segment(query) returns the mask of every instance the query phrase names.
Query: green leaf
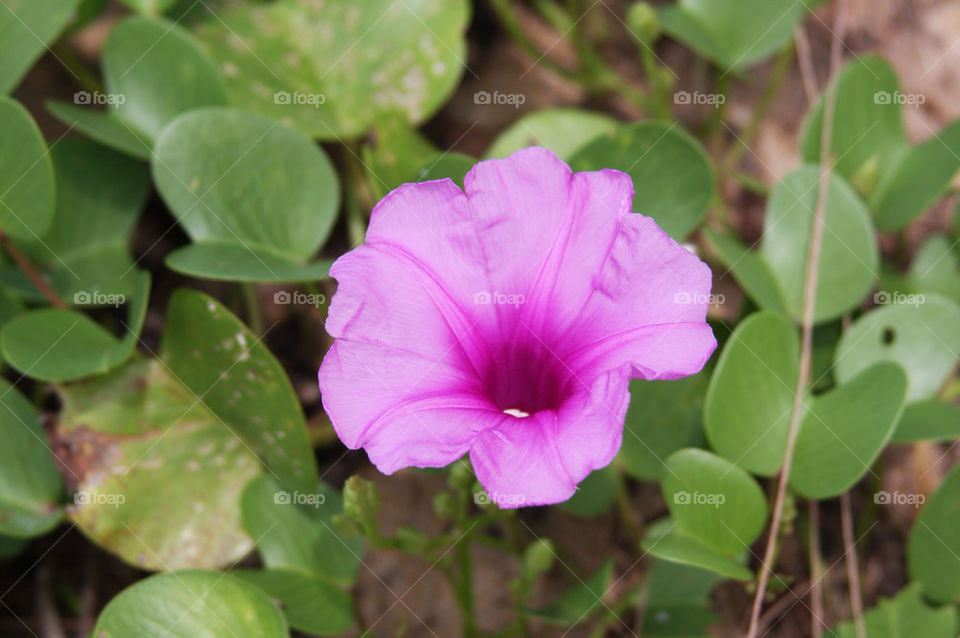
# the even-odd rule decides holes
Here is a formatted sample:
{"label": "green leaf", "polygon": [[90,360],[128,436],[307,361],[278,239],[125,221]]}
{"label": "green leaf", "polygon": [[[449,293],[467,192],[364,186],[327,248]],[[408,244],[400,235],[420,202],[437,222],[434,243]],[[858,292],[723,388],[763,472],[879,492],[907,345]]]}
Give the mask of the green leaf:
{"label": "green leaf", "polygon": [[710,375],[708,371],[702,371],[696,375],[673,381],[658,381],[632,380],[630,386],[631,401],[626,416],[623,441],[618,458],[619,463],[629,475],[639,479],[657,481],[661,480],[666,471],[664,461],[672,453],[682,448],[699,446],[703,443],[702,423],[703,403]]}
{"label": "green leaf", "polygon": [[540,146],[550,149],[561,159],[566,161],[573,157],[579,149],[602,134],[612,133],[618,124],[616,120],[604,114],[575,108],[546,108],[524,115],[518,119],[496,137],[485,154],[485,158],[503,158],[515,151],[531,146]]}
{"label": "green leaf", "polygon": [[708,570],[732,579],[747,581],[753,578],[751,571],[734,558],[728,556],[708,547],[681,530],[672,529],[662,534],[651,534],[643,541],[642,546],[644,550],[653,556],[669,562],[696,567]]}
{"label": "green leaf", "polygon": [[469,4],[464,0],[436,3],[431,0],[407,0],[402,3],[380,0],[357,3],[341,0],[320,4],[307,0],[283,0],[267,4],[239,4],[230,6],[195,29],[216,60],[225,79],[232,105],[282,121],[308,136],[322,139],[357,138],[382,114],[400,112],[412,124],[424,121],[444,103],[461,78],[467,54],[463,34],[469,18]]}
{"label": "green leaf", "polygon": [[417,181],[434,180],[448,178],[454,181],[462,190],[465,177],[478,161],[474,158],[460,153],[446,152],[429,158],[417,172]]}
{"label": "green leaf", "polygon": [[[53,220],[48,231],[39,239],[20,241],[19,245],[41,271],[61,297],[78,305],[115,305],[120,297],[130,296],[136,291],[141,275],[135,268],[128,246],[133,229],[149,193],[149,177],[143,165],[88,140],[70,138],[60,142],[51,151],[57,183],[58,196]],[[41,293],[17,270],[8,270],[3,276],[29,299],[43,301]]]}
{"label": "green leaf", "polygon": [[898,365],[882,361],[868,368],[830,392],[814,398],[808,408],[799,430],[789,484],[797,492],[809,499],[823,499],[837,496],[851,487],[868,471],[891,436],[901,414],[907,386],[906,375]]}
{"label": "green leaf", "polygon": [[702,220],[714,190],[714,179],[708,159],[697,141],[676,124],[657,122],[643,122],[622,126],[595,139],[578,150],[569,161],[575,172],[611,168],[626,172],[632,178],[635,192],[633,210],[653,218],[661,228],[678,241],[683,240]]}
{"label": "green leaf", "polygon": [[655,559],[650,567],[648,595],[644,609],[642,635],[651,638],[707,637],[706,627],[718,620],[710,610],[708,594],[720,579],[715,573],[696,567]]}
{"label": "green leaf", "polygon": [[227,574],[214,571],[186,570],[163,574],[158,574],[138,582],[123,591],[106,605],[91,635],[100,638],[200,638],[230,638],[244,636],[263,638],[289,638],[288,627],[283,615],[259,589]]}
{"label": "green leaf", "polygon": [[667,472],[662,483],[663,495],[677,528],[711,549],[729,557],[746,551],[763,530],[766,514],[766,502],[762,491],[754,479],[739,467],[705,450],[689,448],[672,454],[666,461]]}
{"label": "green leaf", "polygon": [[[25,375],[44,381],[60,382],[106,372],[128,360],[135,350],[146,313],[150,287],[150,277],[146,271],[137,271],[138,283],[127,309],[127,317],[122,338],[118,339],[84,314],[77,311],[47,308],[27,312],[8,322],[0,333],[0,347],[7,362]],[[119,304],[125,300],[123,295],[110,296]]]}
{"label": "green leaf", "polygon": [[760,307],[776,312],[786,313],[786,308],[777,282],[762,256],[748,248],[732,235],[718,233],[705,227],[702,232],[716,252],[719,259],[729,270],[748,296]]}
{"label": "green leaf", "polygon": [[704,409],[704,428],[711,446],[716,452],[752,473],[771,477],[780,469],[783,460],[799,365],[799,345],[795,329],[785,317],[761,310],[739,324],[723,348],[706,394]]}
{"label": "green leaf", "polygon": [[911,578],[922,583],[925,597],[939,603],[955,603],[960,600],[960,464],[954,466],[931,496],[912,527],[907,545],[907,567]]}
{"label": "green leaf", "polygon": [[[814,320],[820,322],[837,317],[857,306],[867,294],[878,277],[879,259],[875,236],[867,209],[848,185],[832,175],[828,187],[815,302]],[[806,166],[786,176],[771,192],[764,221],[764,236],[760,253],[778,284],[790,315],[797,320],[803,317],[803,296],[808,249],[818,196],[819,167]]]}
{"label": "green leaf", "polygon": [[252,543],[243,530],[239,514],[239,498],[244,484],[263,470],[256,457],[207,406],[178,382],[175,376],[158,361],[138,359],[108,374],[60,388],[64,406],[59,423],[58,439],[69,450],[95,449],[97,454],[80,453],[65,460],[80,482],[69,515],[86,536],[123,560],[142,569],[163,570],[191,567],[218,567],[232,564],[252,549]]}
{"label": "green leaf", "polygon": [[567,501],[559,505],[563,510],[582,517],[593,517],[602,514],[608,510],[616,500],[619,485],[616,472],[610,465],[592,472],[580,482],[574,495]]}
{"label": "green leaf", "polygon": [[934,234],[929,236],[916,252],[907,275],[907,280],[910,290],[905,292],[920,293],[934,293],[939,294],[956,303],[960,303],[960,259],[955,248],[956,241],[944,234]]}
{"label": "green leaf", "polygon": [[[55,194],[53,168],[43,136],[30,114],[19,102],[0,94],[0,230],[15,239],[35,239],[46,231],[53,217]],[[0,15],[7,10],[5,6],[0,9]]]}
{"label": "green leaf", "polygon": [[0,448],[0,534],[17,537],[28,537],[42,535],[54,527],[62,519],[62,510],[59,504],[63,495],[63,484],[37,413],[33,405],[26,400],[21,393],[4,379],[0,379],[0,440],[4,441]]}
{"label": "green leaf", "polygon": [[0,560],[7,560],[19,556],[26,548],[29,543],[28,539],[8,536],[0,535]]}
{"label": "green leaf", "polygon": [[[834,81],[835,107],[830,148],[830,153],[836,162],[834,169],[838,174],[851,181],[870,162],[877,163],[879,174],[886,172],[889,163],[902,151],[906,142],[900,106],[892,97],[899,94],[900,86],[895,72],[885,60],[878,56],[854,57],[841,70]],[[802,159],[809,163],[819,163],[823,117],[824,93],[805,119],[801,134],[800,147]]]}
{"label": "green leaf", "polygon": [[181,273],[206,279],[252,283],[268,281],[278,283],[312,282],[327,277],[332,260],[322,260],[306,263],[296,263],[282,257],[240,244],[204,242],[186,246],[167,255],[165,263],[168,268]]}
{"label": "green leaf", "polygon": [[877,228],[881,230],[893,230],[905,227],[913,219],[930,208],[946,191],[960,167],[960,120],[956,120],[924,142],[896,156],[897,161],[887,172],[868,202],[873,213]]}
{"label": "green leaf", "polygon": [[551,624],[566,626],[573,626],[585,621],[592,613],[606,608],[603,601],[612,580],[613,572],[613,559],[608,559],[600,568],[585,580],[580,580],[578,584],[564,591],[554,602],[535,610],[530,610],[531,615]]}
{"label": "green leaf", "polygon": [[326,239],[334,223],[339,201],[339,189],[334,169],[323,151],[309,140],[271,120],[230,109],[209,108],[192,111],[171,122],[157,142],[152,167],[156,187],[183,228],[196,244],[204,246],[201,252],[175,258],[170,262],[183,272],[197,276],[232,280],[234,267],[239,271],[235,277],[246,280],[259,273],[262,281],[300,280],[289,274],[314,273],[315,267],[304,269],[307,260],[313,256]]}
{"label": "green leaf", "polygon": [[315,576],[291,569],[270,569],[264,570],[238,569],[230,572],[231,575],[256,587],[280,603],[281,608],[291,628],[313,635],[332,635],[345,633],[351,627],[354,621],[352,602],[349,595],[334,585],[326,582]]}
{"label": "green leaf", "polygon": [[910,443],[927,440],[942,441],[960,439],[960,410],[957,406],[930,399],[907,405],[890,441],[897,443]]}
{"label": "green leaf", "polygon": [[257,547],[267,567],[297,570],[348,586],[355,582],[363,550],[362,538],[344,539],[333,524],[333,517],[343,511],[342,498],[338,492],[325,483],[316,483],[310,490],[289,492],[281,489],[271,477],[263,476],[250,483],[244,491],[242,499],[242,514],[245,528],[256,541]]}
{"label": "green leaf", "polygon": [[226,105],[226,94],[223,84],[212,62],[187,31],[167,20],[132,17],[121,21],[108,34],[104,47],[102,60],[107,92],[118,97],[114,112],[134,129],[155,141],[165,125],[181,114],[200,107]]}
{"label": "green leaf", "polygon": [[363,149],[364,164],[370,178],[369,182],[377,199],[381,199],[389,192],[405,183],[416,181],[419,167],[438,153],[438,149],[418,131],[406,122],[406,118],[399,114],[380,118]]}
{"label": "green leaf", "polygon": [[[922,587],[917,583],[908,583],[894,598],[882,599],[876,607],[866,612],[863,617],[865,634],[871,638],[955,638],[958,620],[956,610],[947,606],[932,608],[925,603],[922,596]],[[858,638],[857,630],[852,622],[843,622],[829,632],[829,638]]]}
{"label": "green leaf", "polygon": [[178,0],[121,0],[121,2],[135,11],[146,15],[155,16],[159,15],[176,4]]}
{"label": "green leaf", "polygon": [[[78,4],[78,0],[4,0],[0,5],[0,42],[3,42],[3,63],[0,67],[0,95],[11,92],[34,63],[47,49],[71,20]],[[0,117],[0,121],[6,121],[5,115]],[[0,148],[7,145],[0,143]]]}
{"label": "green leaf", "polygon": [[58,101],[48,101],[46,105],[49,112],[62,123],[81,132],[93,140],[112,149],[142,160],[150,160],[152,142],[145,134],[136,132],[125,122],[110,112],[95,111],[89,108]]}
{"label": "green leaf", "polygon": [[956,353],[960,351],[960,307],[941,297],[930,295],[921,300],[915,299],[915,305],[896,303],[899,299],[892,297],[880,298],[878,292],[878,301],[892,304],[876,308],[860,317],[841,338],[835,354],[835,372],[840,383],[844,383],[866,368],[879,361],[892,361],[900,364],[908,375],[907,402],[933,397],[956,365]]}
{"label": "green leaf", "polygon": [[664,31],[720,66],[727,69],[741,70],[753,65],[788,43],[791,39],[793,31],[806,14],[807,5],[789,0],[680,0],[676,4],[665,7],[659,11],[659,20]]}
{"label": "green leaf", "polygon": [[247,447],[255,452],[285,489],[311,490],[317,481],[317,471],[300,404],[283,368],[266,347],[239,319],[211,297],[193,290],[179,289],[172,295],[167,311],[166,328],[161,347],[161,359],[192,394],[201,397],[217,418],[228,424],[232,433],[242,439]]}

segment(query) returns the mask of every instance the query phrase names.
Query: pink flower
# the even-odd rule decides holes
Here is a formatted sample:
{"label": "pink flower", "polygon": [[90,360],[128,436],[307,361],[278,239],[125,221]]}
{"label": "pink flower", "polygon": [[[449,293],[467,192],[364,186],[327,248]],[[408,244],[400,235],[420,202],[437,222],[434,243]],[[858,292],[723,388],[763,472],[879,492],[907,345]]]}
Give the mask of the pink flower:
{"label": "pink flower", "polygon": [[630,378],[675,379],[699,372],[717,344],[705,318],[712,277],[708,267],[663,232],[651,218],[630,212],[634,192],[629,175],[613,170],[576,173],[545,148],[528,148],[505,158],[478,163],[467,175],[463,192],[450,179],[403,185],[386,196],[373,211],[365,244],[337,259],[330,272],[339,284],[325,328],[336,339],[318,371],[324,406],[340,439],[351,449],[364,448],[374,464],[387,475],[407,466],[443,467],[468,453],[480,483],[503,506],[547,504],[567,500],[587,473],[610,463],[620,447]]}

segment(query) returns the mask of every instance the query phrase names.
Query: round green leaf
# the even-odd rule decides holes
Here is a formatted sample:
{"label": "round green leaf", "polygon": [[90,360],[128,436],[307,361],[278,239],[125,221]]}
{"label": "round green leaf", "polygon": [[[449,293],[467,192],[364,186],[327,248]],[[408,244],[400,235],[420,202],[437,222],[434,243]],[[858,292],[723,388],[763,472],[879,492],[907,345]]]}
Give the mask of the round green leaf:
{"label": "round green leaf", "polygon": [[665,7],[659,12],[660,25],[667,33],[689,46],[701,55],[727,69],[743,69],[758,62],[790,41],[793,31],[806,14],[807,5],[793,0],[679,0],[676,4]]}
{"label": "round green leaf", "polygon": [[0,440],[4,441],[0,448],[0,534],[18,537],[26,537],[42,535],[54,527],[62,518],[62,510],[59,504],[63,494],[63,484],[37,413],[33,405],[26,400],[19,391],[0,378]]}
{"label": "round green leaf", "polygon": [[741,468],[705,450],[689,448],[672,454],[666,461],[666,472],[662,485],[664,499],[678,529],[694,538],[707,547],[728,556],[742,553],[760,535],[766,520],[766,502],[762,491],[754,479]]}
{"label": "round green leaf", "polygon": [[230,572],[231,575],[260,589],[270,597],[278,601],[287,621],[292,628],[312,635],[333,635],[345,633],[354,622],[353,604],[349,595],[338,587],[317,577],[298,570],[284,569],[270,569],[264,570],[238,569]]}
{"label": "round green leaf", "polygon": [[912,262],[907,276],[910,292],[923,294],[928,293],[940,294],[956,303],[960,303],[960,260],[954,239],[944,234],[933,234],[927,238],[917,251]]}
{"label": "round green leaf", "polygon": [[377,199],[383,198],[386,194],[404,183],[416,181],[418,168],[430,158],[438,155],[438,149],[418,131],[407,122],[405,117],[399,114],[393,114],[379,118],[374,128],[363,148],[364,165],[370,177],[369,182]]}
{"label": "round green leaf", "polygon": [[618,457],[619,462],[628,474],[638,479],[658,481],[662,479],[665,472],[664,460],[675,451],[687,447],[699,447],[703,442],[702,424],[703,402],[710,374],[706,370],[696,375],[673,381],[655,381],[635,380],[630,383],[631,399],[625,421],[623,441]]}
{"label": "round green leaf", "polygon": [[732,579],[747,581],[752,579],[753,575],[750,570],[735,559],[706,546],[698,540],[679,530],[674,529],[662,535],[650,535],[642,544],[644,550],[653,556],[674,563],[702,568]]}
{"label": "round green leaf", "polygon": [[332,264],[331,260],[322,260],[301,264],[255,249],[238,244],[205,242],[186,246],[167,255],[164,262],[168,268],[181,273],[213,280],[256,283],[267,281],[278,283],[312,282],[326,277]]}
{"label": "round green leaf", "polygon": [[587,143],[605,133],[612,133],[618,124],[616,120],[604,114],[573,108],[546,108],[522,116],[497,136],[486,152],[485,158],[503,158],[515,151],[530,146],[541,146],[551,150],[564,160],[568,160]]}
{"label": "round green leaf", "polygon": [[455,182],[459,187],[463,188],[465,176],[477,162],[473,157],[458,153],[448,152],[429,158],[417,172],[417,181],[434,180],[448,178]]}
{"label": "round green leaf", "polygon": [[81,132],[93,140],[110,148],[142,160],[150,160],[152,142],[146,135],[135,131],[121,119],[110,112],[104,112],[59,101],[48,101],[46,105],[49,112],[62,123]]}
{"label": "round green leaf", "polygon": [[710,592],[720,579],[717,575],[709,571],[686,565],[660,560],[653,560],[648,573],[649,589],[643,611],[642,635],[648,638],[676,638],[684,636],[708,636],[707,626],[715,624],[719,620],[711,611]]}
{"label": "round green leaf", "polygon": [[799,366],[799,345],[795,329],[785,317],[765,311],[751,315],[737,326],[721,353],[706,394],[704,409],[704,428],[711,446],[716,452],[752,473],[768,476],[774,475],[782,465]]}
{"label": "round green leaf", "polygon": [[851,487],[868,471],[891,436],[902,411],[907,385],[906,375],[898,365],[882,361],[864,370],[855,377],[829,392],[814,398],[805,415],[798,435],[789,483],[794,490],[809,499],[823,499],[837,496]]}
{"label": "round green leaf", "polygon": [[187,31],[167,20],[132,17],[121,21],[111,30],[104,45],[103,66],[107,93],[116,98],[114,106],[116,115],[154,141],[158,138],[163,127],[178,115],[199,107],[226,105],[226,94],[222,82],[212,62]]}
{"label": "round green leaf", "polygon": [[[870,290],[878,276],[878,250],[868,211],[849,186],[838,177],[832,175],[828,187],[815,302],[814,319],[819,322],[837,317],[857,306]],[[787,175],[774,189],[767,203],[761,254],[778,284],[790,315],[796,319],[802,318],[803,294],[809,243],[817,203],[820,172],[816,166],[806,166]]]}
{"label": "round green leaf", "polygon": [[[23,76],[65,27],[73,16],[79,0],[4,0],[0,5],[0,42],[3,42],[3,63],[0,67],[0,94],[9,93],[19,82]],[[0,122],[6,120],[6,116],[2,116]]]}
{"label": "round green leaf", "polygon": [[91,635],[100,638],[232,638],[242,637],[273,638],[289,638],[288,627],[283,615],[259,589],[227,574],[213,571],[185,570],[152,576],[133,585],[120,593],[104,608]]}
{"label": "round green leaf", "polygon": [[[138,271],[139,279],[138,288],[130,300],[124,333],[119,340],[87,316],[77,311],[48,308],[36,310],[20,315],[7,323],[0,334],[0,343],[6,362],[24,374],[40,380],[54,382],[65,381],[108,371],[126,361],[135,350],[146,312],[150,283],[149,273]],[[123,295],[114,296],[118,304],[126,301]]]}
{"label": "round green leaf", "polygon": [[907,373],[908,380],[907,401],[911,402],[934,396],[956,365],[956,353],[960,351],[960,307],[944,298],[932,294],[912,301],[916,304],[898,302],[898,298],[889,295],[884,297],[877,293],[877,301],[890,304],[873,309],[854,322],[839,342],[835,356],[835,371],[838,380],[843,383],[878,361],[890,361],[900,364]]}
{"label": "round green leaf", "polygon": [[317,3],[310,0],[283,0],[266,4],[235,4],[197,27],[196,33],[214,56],[226,83],[231,104],[284,122],[312,138],[329,139],[358,137],[383,113],[400,112],[412,123],[423,122],[444,103],[457,84],[464,69],[466,50],[463,34],[468,21],[469,5],[465,0],[438,3],[431,0],[371,0],[361,3],[339,0]]}
{"label": "round green leaf", "polygon": [[938,488],[930,497],[911,530],[907,546],[907,566],[911,578],[922,583],[925,597],[940,603],[955,603],[960,600],[960,463],[952,468]]}
{"label": "round green leaf", "polygon": [[203,403],[244,442],[245,447],[257,454],[285,489],[307,491],[315,486],[317,478],[316,464],[309,441],[302,410],[284,369],[262,342],[236,317],[214,299],[196,291],[182,289],[174,292],[167,310],[166,327],[160,353],[162,361],[183,385],[196,397],[203,397]]}
{"label": "round green leaf", "polygon": [[332,519],[343,510],[342,498],[336,490],[322,482],[308,490],[291,492],[283,489],[270,476],[262,476],[248,485],[242,496],[242,514],[245,528],[256,541],[257,547],[267,567],[298,570],[345,585],[352,585],[356,578],[363,550],[362,539],[343,539]]}
{"label": "round green leaf", "polygon": [[232,279],[230,269],[237,266],[236,256],[244,251],[250,255],[237,274],[246,279],[259,268],[264,280],[285,280],[282,268],[271,268],[271,263],[300,266],[317,252],[333,226],[339,201],[338,179],[328,158],[318,146],[277,122],[236,110],[211,108],[192,111],[172,121],[156,144],[152,170],[158,190],[188,235],[199,245],[232,246],[233,252],[209,251],[175,262],[183,272],[189,264],[197,267],[196,275]]}
{"label": "round green leaf", "polygon": [[782,313],[786,312],[782,295],[777,282],[762,256],[746,246],[737,238],[730,234],[720,234],[704,226],[702,232],[716,252],[719,259],[757,306],[772,311]]}
{"label": "round green leaf", "polygon": [[893,434],[892,441],[896,443],[911,443],[919,441],[931,440],[938,441],[960,439],[960,407],[933,399],[913,403],[906,406]]}
{"label": "round green leaf", "polygon": [[714,180],[708,159],[697,141],[677,125],[658,122],[643,122],[622,126],[593,140],[578,150],[569,161],[575,172],[612,168],[626,172],[632,178],[635,192],[633,210],[654,218],[660,227],[678,241],[683,240],[702,220],[713,192]]}
{"label": "round green leaf", "polygon": [[[40,236],[47,230],[53,215],[55,195],[53,168],[43,136],[28,111],[13,99],[0,95],[0,229],[11,237],[21,239],[34,239]],[[4,7],[0,7],[0,14],[8,10]]]}

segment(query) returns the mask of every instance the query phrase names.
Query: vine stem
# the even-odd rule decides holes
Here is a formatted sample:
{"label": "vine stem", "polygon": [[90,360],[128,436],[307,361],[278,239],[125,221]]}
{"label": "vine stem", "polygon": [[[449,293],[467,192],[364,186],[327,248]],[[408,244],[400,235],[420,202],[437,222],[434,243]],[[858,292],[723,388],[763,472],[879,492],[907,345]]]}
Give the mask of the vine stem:
{"label": "vine stem", "polygon": [[30,281],[41,293],[52,306],[59,309],[68,309],[68,305],[41,275],[36,269],[30,261],[10,239],[6,234],[0,231],[0,244],[11,257],[20,269]]}
{"label": "vine stem", "polygon": [[[760,614],[776,555],[777,543],[789,478],[798,435],[804,394],[809,383],[811,366],[815,301],[824,228],[824,221],[831,168],[829,161],[835,105],[835,84],[828,84],[825,97],[823,123],[821,135],[820,172],[816,205],[806,260],[803,296],[802,339],[799,368],[792,407],[783,465],[780,475],[768,536],[756,592],[753,603],[747,638],[758,638]],[[838,0],[835,15],[834,36],[830,51],[830,77],[834,76],[840,64],[842,41],[846,30],[847,0]]]}
{"label": "vine stem", "polygon": [[851,501],[849,491],[845,491],[841,496],[841,519],[845,553],[851,609],[857,638],[866,638],[866,632],[863,617],[863,609],[858,562],[856,554]]}
{"label": "vine stem", "polygon": [[822,620],[824,613],[822,580],[823,576],[823,568],[821,556],[820,529],[820,518],[819,503],[815,500],[808,500],[810,578],[811,582],[810,592],[811,604],[811,638],[822,638],[823,634]]}

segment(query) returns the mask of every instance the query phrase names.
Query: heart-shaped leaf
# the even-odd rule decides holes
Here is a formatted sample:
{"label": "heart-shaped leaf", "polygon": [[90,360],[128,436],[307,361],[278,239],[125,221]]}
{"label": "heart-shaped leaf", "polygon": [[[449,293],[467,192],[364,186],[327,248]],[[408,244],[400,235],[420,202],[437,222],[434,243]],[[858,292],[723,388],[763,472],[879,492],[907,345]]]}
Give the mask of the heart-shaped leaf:
{"label": "heart-shaped leaf", "polygon": [[[11,237],[19,239],[36,239],[46,231],[53,217],[55,194],[53,167],[42,134],[28,111],[18,102],[0,94],[0,230]],[[8,9],[0,6],[0,16]]]}
{"label": "heart-shaped leaf", "polygon": [[289,638],[288,627],[283,615],[260,589],[228,574],[202,570],[185,570],[163,574],[158,574],[138,582],[123,591],[106,605],[91,635],[100,638],[171,638],[228,637]]}
{"label": "heart-shaped leaf", "polygon": [[765,523],[766,513],[766,502],[762,491],[754,479],[741,468],[705,450],[690,448],[676,452],[667,459],[662,488],[665,501],[678,530],[684,532],[708,548],[730,557],[743,553],[760,534]]}
{"label": "heart-shaped leaf", "polygon": [[[0,4],[0,42],[3,42],[3,63],[0,67],[0,94],[6,94],[16,87],[23,76],[65,27],[74,15],[79,0],[6,0]],[[2,116],[0,122],[5,121],[6,116]]]}
{"label": "heart-shaped leaf", "polygon": [[268,569],[264,570],[238,569],[230,572],[231,576],[238,578],[260,589],[270,597],[279,601],[290,628],[313,635],[336,635],[345,633],[354,622],[353,604],[349,595],[338,587],[317,577],[298,570],[286,569]]}
{"label": "heart-shaped leaf", "polygon": [[956,603],[960,598],[960,464],[954,466],[931,496],[915,522],[910,534],[907,546],[907,566],[911,579],[918,581],[923,585],[924,594],[928,599],[941,603]]}
{"label": "heart-shaped leaf", "polygon": [[575,172],[611,168],[623,171],[632,177],[635,192],[633,206],[634,211],[654,218],[660,227],[678,241],[683,240],[702,220],[713,192],[714,180],[709,162],[699,143],[676,124],[656,122],[643,122],[622,126],[595,139],[579,149],[569,161]]}
{"label": "heart-shaped leaf", "polygon": [[289,492],[282,489],[270,476],[263,476],[249,484],[243,494],[242,507],[244,525],[252,537],[256,539],[257,548],[268,567],[297,570],[345,585],[351,585],[356,578],[363,550],[362,539],[344,539],[333,524],[333,517],[343,511],[342,498],[336,490],[324,483],[315,484],[311,490]]}
{"label": "heart-shaped leaf", "polygon": [[541,146],[549,149],[566,162],[583,146],[603,134],[612,133],[619,123],[612,118],[596,112],[572,108],[547,108],[522,116],[496,137],[485,154],[485,158],[503,158],[515,151],[530,146]]}
{"label": "heart-shaped leaf", "polygon": [[868,471],[891,436],[902,411],[907,385],[906,375],[898,365],[882,361],[864,370],[832,391],[814,398],[805,415],[798,434],[789,483],[794,490],[809,499],[823,499],[837,496],[851,487]]}
{"label": "heart-shaped leaf", "polygon": [[[819,258],[819,273],[815,298],[814,319],[819,322],[837,317],[857,306],[868,293],[879,275],[879,254],[868,211],[849,186],[838,177],[831,176],[823,222],[824,227]],[[790,315],[796,319],[802,318],[803,295],[809,242],[817,203],[820,172],[816,166],[806,166],[787,175],[773,190],[768,201],[764,224],[764,234],[760,252],[781,292]]]}
{"label": "heart-shaped leaf", "polygon": [[310,0],[282,0],[266,4],[235,4],[195,28],[197,34],[214,56],[226,81],[231,104],[286,123],[307,136],[323,139],[354,138],[362,135],[380,114],[400,112],[414,125],[426,119],[442,105],[458,83],[465,65],[466,48],[463,36],[470,8],[465,0],[436,3],[431,0],[408,0],[398,3],[387,0],[371,0],[361,3],[339,0],[319,4]]}
{"label": "heart-shaped leaf", "polygon": [[26,400],[20,392],[4,380],[0,378],[0,438],[4,442],[0,447],[0,534],[18,537],[38,536],[50,530],[61,520],[63,512],[60,506],[63,494],[63,484],[37,413],[33,405]]}
{"label": "heart-shaped leaf", "polygon": [[172,121],[156,144],[152,167],[156,187],[183,228],[195,243],[186,255],[176,252],[168,258],[168,265],[188,274],[202,277],[231,280],[292,281],[315,279],[328,266],[305,263],[317,252],[333,226],[339,201],[339,190],[335,172],[328,158],[318,146],[275,121],[235,110],[211,108],[192,111]]}
{"label": "heart-shaped leaf", "polygon": [[907,401],[911,402],[934,396],[956,365],[956,353],[960,351],[960,307],[944,298],[931,294],[922,299],[917,298],[900,303],[896,297],[877,297],[879,302],[889,304],[874,309],[859,318],[841,338],[835,354],[835,372],[840,383],[844,383],[878,361],[891,361],[901,365],[908,375]]}
{"label": "heart-shaped leaf", "polygon": [[785,317],[761,310],[738,324],[721,353],[707,391],[704,408],[704,428],[712,448],[719,454],[754,474],[773,476],[782,465],[799,366],[799,345],[795,329]]}
{"label": "heart-shaped leaf", "polygon": [[[6,361],[25,375],[44,381],[60,382],[106,372],[128,360],[135,350],[146,313],[150,287],[150,277],[146,271],[137,271],[138,279],[137,287],[128,304],[127,319],[122,337],[118,339],[84,314],[76,311],[48,308],[31,311],[21,315],[7,323],[0,334],[0,344]],[[123,295],[115,295],[117,303],[123,303],[125,299]]]}

